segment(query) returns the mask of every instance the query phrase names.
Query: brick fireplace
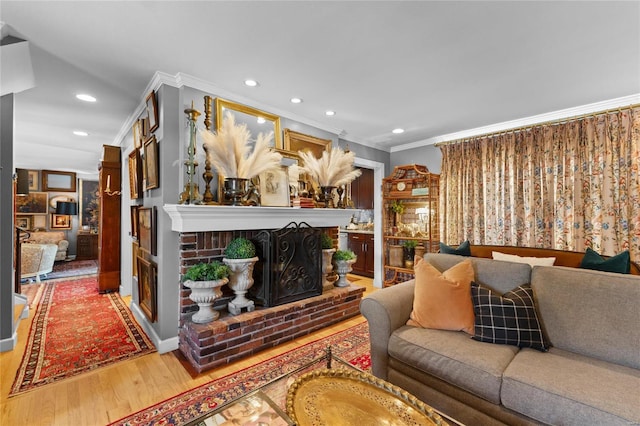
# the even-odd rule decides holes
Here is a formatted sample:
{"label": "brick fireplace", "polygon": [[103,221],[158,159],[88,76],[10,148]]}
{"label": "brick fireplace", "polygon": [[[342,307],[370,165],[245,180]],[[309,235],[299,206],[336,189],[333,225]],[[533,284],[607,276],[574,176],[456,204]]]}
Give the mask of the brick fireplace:
{"label": "brick fireplace", "polygon": [[[225,305],[233,296],[225,286],[225,293],[215,306],[220,309],[221,317],[210,324],[196,324],[189,320],[198,307],[188,298],[191,290],[181,285],[180,308],[179,349],[198,373],[229,363],[323,328],[359,314],[359,304],[365,289],[356,285],[344,288],[336,288],[288,303],[286,299],[277,303],[258,303],[255,311],[233,316],[227,312]],[[186,206],[166,205],[165,210],[172,219],[172,230],[180,232],[180,275],[191,265],[203,261],[222,258],[224,249],[233,238],[242,236],[258,242],[273,231],[285,227],[296,213],[317,232],[329,232],[337,243],[338,226],[348,223],[349,211],[336,209],[308,209],[316,212],[306,212],[302,209],[216,206]],[[277,281],[280,268],[272,257],[271,262],[275,267],[262,269],[258,276],[262,284],[264,271]],[[260,215],[259,221],[243,221],[243,215]],[[207,212],[223,220],[204,219]],[[286,286],[290,284],[289,279],[285,279]],[[223,229],[208,230],[215,227]],[[284,234],[292,234],[285,230]]]}

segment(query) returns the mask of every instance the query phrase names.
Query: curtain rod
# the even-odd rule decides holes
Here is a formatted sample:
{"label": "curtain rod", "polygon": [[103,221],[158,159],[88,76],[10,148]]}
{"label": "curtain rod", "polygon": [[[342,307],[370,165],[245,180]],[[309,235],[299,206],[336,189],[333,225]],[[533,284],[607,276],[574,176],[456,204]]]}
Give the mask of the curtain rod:
{"label": "curtain rod", "polygon": [[632,105],[618,107],[596,112],[582,114],[580,115],[531,124],[519,127],[486,133],[468,137],[447,141],[435,143],[434,146],[441,146],[458,143],[469,141],[473,139],[497,136],[502,134],[515,133],[541,126],[550,125],[554,125],[568,122],[578,120],[592,116],[595,117],[612,113],[613,112],[620,112],[626,109],[632,109],[640,107],[640,104],[630,104]]}

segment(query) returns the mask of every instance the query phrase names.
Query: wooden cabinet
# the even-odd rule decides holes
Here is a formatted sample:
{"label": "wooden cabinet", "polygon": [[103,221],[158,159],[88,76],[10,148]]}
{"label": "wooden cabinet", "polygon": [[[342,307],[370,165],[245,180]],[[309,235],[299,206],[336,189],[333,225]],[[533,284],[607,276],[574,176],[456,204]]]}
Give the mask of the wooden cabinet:
{"label": "wooden cabinet", "polygon": [[77,247],[76,260],[89,260],[98,259],[98,234],[84,233],[77,233]]}
{"label": "wooden cabinet", "polygon": [[437,252],[439,248],[440,237],[439,228],[439,175],[430,173],[426,166],[412,165],[395,166],[391,175],[383,179],[383,240],[384,286],[388,286],[414,278],[413,269],[402,266],[391,266],[398,262],[390,262],[390,246],[402,245],[406,240],[415,240],[427,252]]}
{"label": "wooden cabinet", "polygon": [[351,198],[356,209],[364,209],[371,210],[375,207],[373,205],[374,175],[374,171],[370,169],[360,169],[363,174],[351,182]]}
{"label": "wooden cabinet", "polygon": [[372,234],[358,233],[349,233],[349,249],[353,251],[357,256],[357,260],[352,265],[353,273],[359,275],[370,277],[374,277],[374,237]]}
{"label": "wooden cabinet", "polygon": [[118,291],[120,284],[120,252],[121,214],[121,172],[120,147],[104,145],[104,158],[113,161],[102,161],[99,167],[99,222],[98,255],[99,264],[98,269],[98,292]]}

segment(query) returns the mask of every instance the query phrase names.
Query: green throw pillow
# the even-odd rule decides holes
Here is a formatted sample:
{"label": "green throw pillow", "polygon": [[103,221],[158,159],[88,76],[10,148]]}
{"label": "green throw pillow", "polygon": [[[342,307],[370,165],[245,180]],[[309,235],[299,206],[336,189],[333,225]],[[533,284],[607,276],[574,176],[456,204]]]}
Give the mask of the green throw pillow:
{"label": "green throw pillow", "polygon": [[590,248],[587,248],[581,263],[580,268],[589,269],[617,273],[630,274],[630,270],[631,266],[630,261],[630,254],[628,250],[620,253],[607,259],[605,259],[596,252]]}
{"label": "green throw pillow", "polygon": [[462,243],[456,248],[452,247],[440,242],[440,253],[451,254],[465,256],[471,256],[470,246],[470,242],[467,240]]}

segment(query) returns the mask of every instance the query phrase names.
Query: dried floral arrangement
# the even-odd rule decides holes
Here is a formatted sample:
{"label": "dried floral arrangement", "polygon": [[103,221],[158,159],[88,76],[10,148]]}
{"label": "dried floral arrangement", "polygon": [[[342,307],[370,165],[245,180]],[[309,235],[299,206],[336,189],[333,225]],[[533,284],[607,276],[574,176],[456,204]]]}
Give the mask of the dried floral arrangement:
{"label": "dried floral arrangement", "polygon": [[353,168],[355,153],[350,151],[346,152],[341,149],[336,147],[329,152],[324,151],[321,158],[316,158],[312,153],[300,151],[297,152],[305,165],[301,168],[305,171],[317,182],[320,187],[336,187],[350,183],[356,178],[361,175],[361,171]]}
{"label": "dried floral arrangement", "polygon": [[268,170],[280,167],[282,156],[271,149],[270,144],[273,137],[273,131],[267,134],[259,133],[252,152],[250,142],[251,135],[246,124],[236,124],[234,115],[230,112],[226,112],[222,127],[217,133],[206,130],[200,130],[203,143],[206,147],[208,159],[218,172],[226,178],[250,179]]}

